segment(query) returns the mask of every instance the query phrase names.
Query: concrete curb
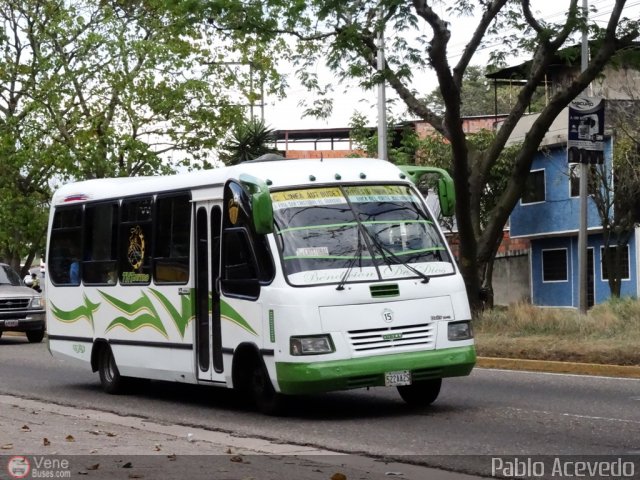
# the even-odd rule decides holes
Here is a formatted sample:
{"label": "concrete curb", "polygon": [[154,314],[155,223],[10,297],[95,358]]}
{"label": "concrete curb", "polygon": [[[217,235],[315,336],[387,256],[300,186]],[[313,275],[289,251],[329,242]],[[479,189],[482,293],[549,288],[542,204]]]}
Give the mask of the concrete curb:
{"label": "concrete curb", "polygon": [[612,377],[633,378],[640,379],[640,366],[626,366],[571,362],[518,359],[485,357],[477,357],[477,367],[484,368],[515,370],[522,370],[538,372],[574,374]]}

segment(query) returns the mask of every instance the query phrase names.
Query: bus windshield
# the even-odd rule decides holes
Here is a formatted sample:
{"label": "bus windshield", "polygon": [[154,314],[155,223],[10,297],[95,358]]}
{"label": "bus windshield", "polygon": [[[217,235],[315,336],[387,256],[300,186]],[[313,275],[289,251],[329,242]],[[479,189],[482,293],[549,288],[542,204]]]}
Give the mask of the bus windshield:
{"label": "bus windshield", "polygon": [[401,185],[368,185],[364,186],[342,186],[301,189],[273,192],[272,196],[276,234],[288,282],[295,286],[384,280],[422,276],[427,277],[452,274],[454,269],[450,256],[432,218],[424,208],[421,200],[410,187]]}

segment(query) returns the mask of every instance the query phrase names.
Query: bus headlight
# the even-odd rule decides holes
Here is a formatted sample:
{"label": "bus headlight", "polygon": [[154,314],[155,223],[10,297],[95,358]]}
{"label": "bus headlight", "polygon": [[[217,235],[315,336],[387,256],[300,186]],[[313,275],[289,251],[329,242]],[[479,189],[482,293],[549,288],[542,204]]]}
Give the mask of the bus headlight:
{"label": "bus headlight", "polygon": [[473,334],[472,329],[470,321],[466,320],[468,321],[452,322],[448,324],[448,341],[455,341],[473,339]]}
{"label": "bus headlight", "polygon": [[313,355],[331,353],[335,351],[330,335],[327,334],[323,335],[290,337],[290,352],[292,356]]}

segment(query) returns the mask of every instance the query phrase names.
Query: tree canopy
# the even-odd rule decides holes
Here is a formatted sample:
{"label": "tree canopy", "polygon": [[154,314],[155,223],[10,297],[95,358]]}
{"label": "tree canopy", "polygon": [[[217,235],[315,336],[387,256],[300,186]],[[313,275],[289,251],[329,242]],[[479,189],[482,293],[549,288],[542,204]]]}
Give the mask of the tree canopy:
{"label": "tree canopy", "polygon": [[130,176],[168,173],[181,166],[209,166],[215,157],[214,150],[230,128],[245,118],[250,105],[261,101],[260,92],[281,92],[280,77],[274,69],[275,53],[282,43],[232,42],[214,29],[198,10],[184,11],[185,3],[153,0],[137,3],[114,1],[95,2],[84,0],[0,0],[0,39],[4,48],[0,57],[0,211],[3,227],[0,237],[0,256],[17,267],[21,260],[43,252],[48,204],[52,189],[61,182],[109,176]]}
{"label": "tree canopy", "polygon": [[[461,104],[461,117],[498,115],[508,113],[517,101],[519,82],[494,82],[486,77],[487,69],[479,66],[470,65],[465,72],[461,86],[460,100]],[[426,96],[425,102],[433,112],[442,115],[445,110],[445,103],[440,89],[436,88]],[[544,88],[538,88],[532,99],[528,109],[529,112],[539,112],[544,107],[545,95]]]}

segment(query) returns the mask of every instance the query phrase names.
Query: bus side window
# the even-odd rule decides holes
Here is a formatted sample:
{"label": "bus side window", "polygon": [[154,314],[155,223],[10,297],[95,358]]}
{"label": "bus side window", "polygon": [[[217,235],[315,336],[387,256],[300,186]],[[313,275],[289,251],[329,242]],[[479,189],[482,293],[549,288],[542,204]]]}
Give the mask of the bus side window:
{"label": "bus side window", "polygon": [[151,277],[152,222],[153,199],[149,197],[122,200],[119,231],[119,278],[121,284],[149,284]]}
{"label": "bus side window", "polygon": [[88,205],[85,209],[84,236],[85,241],[84,258],[82,265],[82,275],[84,284],[113,285],[117,282],[117,233],[118,203],[111,202],[94,205]]}
{"label": "bus side window", "polygon": [[260,286],[257,273],[258,271],[255,253],[252,248],[249,233],[245,228],[240,227],[226,229],[223,233],[223,251],[226,253],[223,259],[222,282],[222,287],[225,294],[244,296],[245,297],[257,298],[259,294]]}
{"label": "bus side window", "polygon": [[191,223],[191,211],[190,196],[186,194],[175,195],[158,197],[156,201],[156,213],[155,232],[153,274],[155,283],[160,284],[166,283],[177,284],[186,284],[189,279],[189,258]]}
{"label": "bus side window", "polygon": [[[223,204],[227,206],[224,212],[223,223],[223,232],[232,231],[240,227],[244,230],[247,251],[251,251],[255,269],[253,275],[262,286],[271,282],[275,275],[275,268],[266,235],[256,233],[253,228],[251,214],[251,200],[246,190],[236,182],[230,179],[225,186],[225,190]],[[232,243],[228,245],[223,237],[222,253],[223,257],[233,256],[235,247]],[[223,279],[226,273],[222,272]]]}
{"label": "bus side window", "polygon": [[80,273],[80,263],[82,256],[82,225],[83,217],[82,206],[78,205],[73,207],[64,207],[56,210],[52,226],[49,250],[47,257],[48,261],[49,275],[52,282],[57,285],[79,285],[79,278],[71,278],[72,265]]}

